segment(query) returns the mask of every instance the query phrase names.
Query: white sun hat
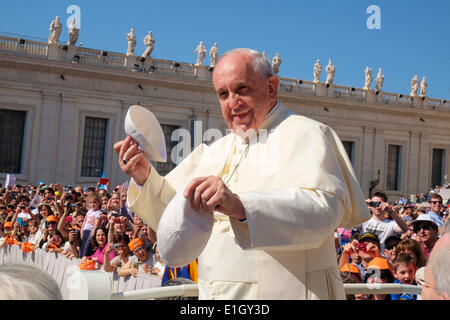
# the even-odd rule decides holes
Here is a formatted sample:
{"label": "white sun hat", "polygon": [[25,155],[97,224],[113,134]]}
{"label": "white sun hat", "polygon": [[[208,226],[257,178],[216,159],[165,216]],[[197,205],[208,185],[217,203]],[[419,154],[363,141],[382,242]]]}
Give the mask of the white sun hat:
{"label": "white sun hat", "polygon": [[125,133],[133,138],[139,144],[138,148],[144,152],[149,160],[161,162],[166,162],[167,158],[165,139],[162,129],[158,121],[152,112],[141,106],[137,105],[132,105],[128,110],[125,119]]}
{"label": "white sun hat", "polygon": [[159,222],[157,233],[157,238],[159,253],[162,261],[171,267],[179,267],[187,265],[197,258],[201,253],[205,247],[211,235],[213,224],[213,214],[208,212],[201,208],[196,212],[192,205],[191,198],[185,199],[183,192],[179,192],[173,198],[166,207]]}

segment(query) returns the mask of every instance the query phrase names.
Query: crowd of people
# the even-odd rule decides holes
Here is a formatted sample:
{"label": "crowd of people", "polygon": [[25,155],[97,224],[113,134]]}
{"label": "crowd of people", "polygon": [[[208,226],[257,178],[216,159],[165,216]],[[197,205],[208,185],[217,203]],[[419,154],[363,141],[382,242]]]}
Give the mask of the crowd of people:
{"label": "crowd of people", "polygon": [[[390,205],[386,193],[380,190],[374,192],[372,197],[366,201],[372,218],[350,230],[341,228],[336,230],[335,236],[338,255],[338,264],[344,283],[398,283],[408,285],[418,285],[426,288],[421,292],[429,295],[429,289],[436,289],[435,274],[425,279],[425,271],[431,259],[431,254],[441,236],[446,235],[448,240],[450,225],[447,220],[450,210],[450,199],[444,203],[442,196],[437,192],[443,188],[449,188],[448,184],[433,190],[428,194],[415,196],[417,201],[412,203],[405,199],[401,199]],[[359,294],[357,295],[347,295],[347,299],[366,300],[417,300],[417,295],[411,294]],[[448,261],[444,264],[440,265],[437,274],[445,275],[441,279],[443,288],[440,293],[445,297],[450,298],[450,285],[448,277],[449,265],[448,243],[446,243],[447,248],[443,254]],[[440,296],[430,296],[426,297],[436,299]]]}
{"label": "crowd of people", "polygon": [[[159,257],[155,230],[151,229],[136,215],[127,208],[127,188],[119,185],[110,193],[107,188],[81,187],[62,186],[58,184],[42,185],[37,186],[33,185],[16,185],[11,188],[2,188],[0,196],[0,248],[9,245],[19,245],[24,252],[29,252],[38,248],[51,253],[58,253],[69,258],[81,258],[80,269],[87,270],[101,269],[107,272],[116,272],[121,277],[134,276],[143,273],[158,275],[163,286],[168,280],[182,277],[197,283],[197,260],[181,268],[169,268]],[[424,271],[434,247],[440,236],[449,230],[448,216],[450,209],[450,200],[444,203],[442,197],[433,189],[429,194],[416,197],[417,202],[411,203],[405,199],[389,204],[387,195],[379,189],[366,202],[371,215],[370,219],[352,229],[337,228],[335,235],[336,243],[337,261],[344,283],[398,283],[424,286]],[[347,295],[347,299],[365,300],[370,299],[414,300],[418,297],[412,294],[372,295],[361,294],[359,295]],[[446,184],[441,188],[449,188],[450,184]]]}
{"label": "crowd of people", "polygon": [[0,200],[0,248],[10,245],[18,245],[25,252],[30,252],[38,248],[50,253],[58,253],[70,259],[77,258],[81,259],[79,266],[81,270],[103,270],[107,272],[115,272],[121,277],[136,276],[140,273],[154,274],[161,279],[161,285],[164,285],[167,281],[181,276],[195,282],[197,281],[197,260],[182,268],[169,268],[159,257],[155,231],[150,228],[127,208],[126,202],[127,194],[126,186],[118,186],[108,193],[109,184],[103,187],[99,182],[96,187],[64,186],[60,184],[22,185],[1,189]]}

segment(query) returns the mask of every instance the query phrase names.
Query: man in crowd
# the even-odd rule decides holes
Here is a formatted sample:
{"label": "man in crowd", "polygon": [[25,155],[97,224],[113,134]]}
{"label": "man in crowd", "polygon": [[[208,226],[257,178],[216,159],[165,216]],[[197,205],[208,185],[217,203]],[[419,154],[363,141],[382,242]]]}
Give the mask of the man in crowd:
{"label": "man in crowd", "polygon": [[439,194],[435,193],[431,193],[429,198],[429,202],[430,210],[427,214],[431,217],[434,222],[438,227],[438,228],[442,227],[444,223],[442,215],[443,207],[443,200],[441,196]]}
{"label": "man in crowd", "polygon": [[363,223],[359,228],[361,234],[368,232],[376,234],[380,240],[381,248],[381,252],[384,253],[385,247],[385,240],[391,236],[400,235],[408,230],[408,226],[406,223],[394,209],[387,203],[388,199],[387,195],[383,191],[379,190],[375,191],[371,199],[366,201],[372,216],[369,220]]}
{"label": "man in crowd", "polygon": [[337,266],[333,234],[336,228],[354,226],[369,218],[361,190],[343,146],[335,132],[325,125],[292,112],[278,100],[278,78],[273,75],[269,61],[257,52],[247,49],[234,49],[224,54],[219,60],[213,73],[213,81],[226,125],[234,131],[210,146],[200,145],[165,177],[161,177],[130,136],[114,145],[119,155],[119,165],[124,172],[132,177],[128,191],[128,202],[132,211],[141,217],[155,231],[164,209],[177,192],[189,199],[196,210],[201,207],[214,217],[213,230],[206,246],[198,258],[199,299],[346,299]]}
{"label": "man in crowd", "polygon": [[417,236],[416,239],[418,243],[422,246],[426,259],[428,260],[430,254],[437,240],[438,230],[438,226],[428,214],[423,214],[425,215],[420,215],[417,219],[412,222],[414,232]]}

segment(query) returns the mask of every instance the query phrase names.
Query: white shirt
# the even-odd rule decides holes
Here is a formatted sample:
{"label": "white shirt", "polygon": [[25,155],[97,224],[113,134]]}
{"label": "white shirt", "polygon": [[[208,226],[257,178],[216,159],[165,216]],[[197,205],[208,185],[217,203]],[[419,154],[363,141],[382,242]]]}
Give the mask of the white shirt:
{"label": "white shirt", "polygon": [[86,217],[86,223],[85,223],[83,231],[88,230],[93,230],[96,218],[101,218],[101,212],[100,210],[96,211],[94,211],[91,209],[87,212]]}
{"label": "white shirt", "polygon": [[386,219],[381,221],[375,220],[372,216],[372,218],[362,224],[361,223],[360,233],[362,234],[366,232],[369,232],[377,235],[380,241],[381,247],[381,252],[384,253],[384,243],[387,238],[391,236],[398,236],[398,233],[395,232],[395,230],[398,226],[396,222],[392,220]]}

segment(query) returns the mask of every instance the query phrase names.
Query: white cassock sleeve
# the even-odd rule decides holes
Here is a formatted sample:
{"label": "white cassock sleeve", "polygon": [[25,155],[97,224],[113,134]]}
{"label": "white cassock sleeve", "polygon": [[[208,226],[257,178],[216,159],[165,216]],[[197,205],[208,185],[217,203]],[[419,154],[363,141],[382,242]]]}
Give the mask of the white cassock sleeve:
{"label": "white cassock sleeve", "polygon": [[246,192],[238,193],[246,211],[247,223],[240,223],[235,219],[230,219],[237,239],[242,248],[253,249],[288,250],[302,250],[320,247],[329,236],[336,229],[344,214],[345,210],[342,200],[334,194],[315,189],[305,189],[293,187],[268,191]]}

